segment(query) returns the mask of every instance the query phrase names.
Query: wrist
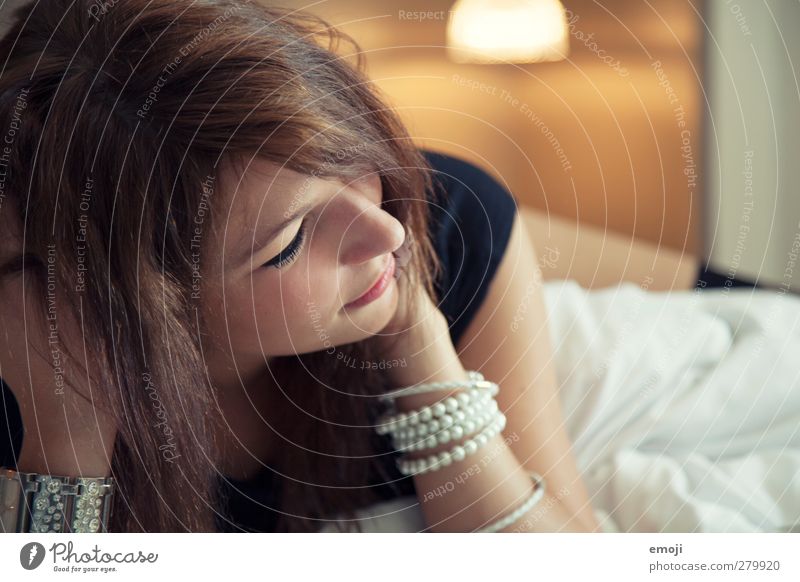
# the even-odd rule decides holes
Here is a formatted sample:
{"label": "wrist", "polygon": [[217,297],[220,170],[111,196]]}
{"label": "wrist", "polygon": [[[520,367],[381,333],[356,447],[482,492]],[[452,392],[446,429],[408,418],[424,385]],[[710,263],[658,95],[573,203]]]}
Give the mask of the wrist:
{"label": "wrist", "polygon": [[[392,370],[391,377],[392,382],[397,388],[427,383],[454,381],[469,381],[469,375],[454,350],[440,350],[432,348],[410,359],[408,366]],[[395,400],[396,408],[406,411],[435,403],[464,389],[454,388],[450,390],[441,390],[420,394],[399,397]]]}
{"label": "wrist", "polygon": [[445,317],[439,312],[430,316],[428,321],[422,322],[413,328],[388,338],[380,338],[379,343],[383,357],[394,359],[404,359],[408,365],[401,367],[395,367],[388,371],[391,382],[397,387],[408,386],[421,383],[468,379],[468,375],[452,343]]}

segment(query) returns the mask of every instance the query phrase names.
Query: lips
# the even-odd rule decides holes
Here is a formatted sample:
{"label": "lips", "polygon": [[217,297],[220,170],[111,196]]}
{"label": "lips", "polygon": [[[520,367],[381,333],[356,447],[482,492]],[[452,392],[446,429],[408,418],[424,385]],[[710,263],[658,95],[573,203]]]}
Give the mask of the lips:
{"label": "lips", "polygon": [[353,301],[344,306],[348,308],[357,307],[368,304],[381,296],[388,286],[394,274],[395,268],[395,259],[393,255],[389,254],[388,262],[386,267],[378,277],[377,279],[363,294]]}

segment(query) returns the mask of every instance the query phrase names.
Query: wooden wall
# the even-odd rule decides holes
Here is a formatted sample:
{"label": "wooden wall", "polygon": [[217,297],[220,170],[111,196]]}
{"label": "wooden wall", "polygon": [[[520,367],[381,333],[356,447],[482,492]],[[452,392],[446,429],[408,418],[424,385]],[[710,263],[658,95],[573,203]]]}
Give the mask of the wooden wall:
{"label": "wooden wall", "polygon": [[[657,0],[650,2],[564,0],[571,17],[571,52],[567,61],[521,65],[463,65],[448,61],[445,50],[446,16],[452,2],[437,0],[362,2],[350,0],[332,0],[309,6],[311,10],[354,37],[366,55],[369,73],[401,115],[420,145],[466,157],[487,167],[513,191],[521,203],[556,216],[564,217],[692,254],[698,251],[702,186],[700,170],[702,92],[700,88],[702,22],[700,0]],[[433,12],[425,20],[414,18],[415,11]],[[283,6],[305,7],[309,2],[283,2]]]}

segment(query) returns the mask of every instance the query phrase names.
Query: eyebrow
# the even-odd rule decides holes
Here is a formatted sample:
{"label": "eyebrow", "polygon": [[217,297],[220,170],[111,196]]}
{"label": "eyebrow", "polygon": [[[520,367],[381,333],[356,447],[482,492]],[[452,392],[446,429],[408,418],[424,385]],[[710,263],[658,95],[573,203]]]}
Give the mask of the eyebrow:
{"label": "eyebrow", "polygon": [[237,265],[243,265],[249,260],[254,250],[262,249],[272,242],[288,225],[296,220],[303,213],[310,209],[311,205],[307,203],[299,207],[290,215],[269,230],[265,238],[260,243],[260,238],[256,232],[253,237],[248,237],[249,242],[247,248],[244,249],[236,262]]}

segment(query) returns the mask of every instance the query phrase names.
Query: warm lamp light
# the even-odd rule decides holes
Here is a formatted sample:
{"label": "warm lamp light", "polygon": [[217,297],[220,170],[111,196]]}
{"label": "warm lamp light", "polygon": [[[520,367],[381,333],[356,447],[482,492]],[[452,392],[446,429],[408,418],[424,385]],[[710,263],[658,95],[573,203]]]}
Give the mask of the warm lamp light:
{"label": "warm lamp light", "polygon": [[448,55],[453,61],[490,63],[503,62],[535,62],[563,60],[569,53],[569,34],[564,6],[557,0],[457,0],[450,13],[447,30],[448,42]]}

